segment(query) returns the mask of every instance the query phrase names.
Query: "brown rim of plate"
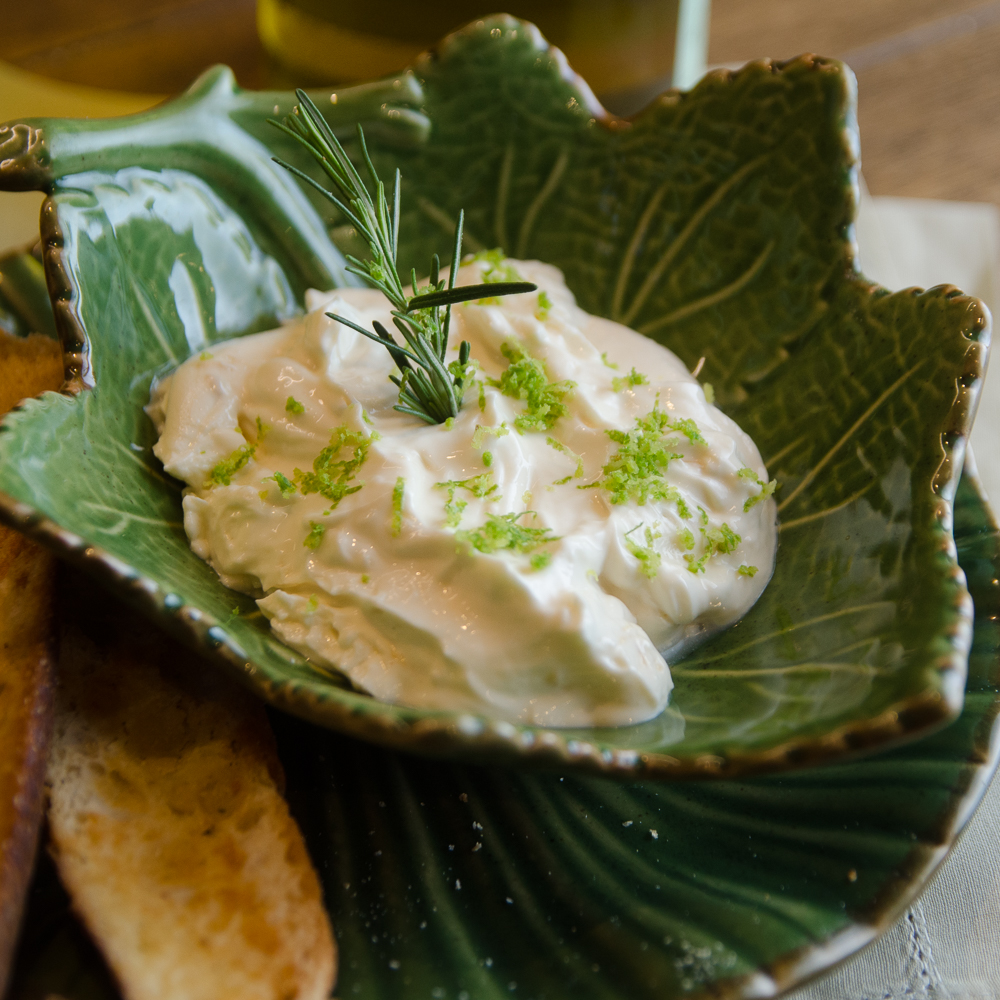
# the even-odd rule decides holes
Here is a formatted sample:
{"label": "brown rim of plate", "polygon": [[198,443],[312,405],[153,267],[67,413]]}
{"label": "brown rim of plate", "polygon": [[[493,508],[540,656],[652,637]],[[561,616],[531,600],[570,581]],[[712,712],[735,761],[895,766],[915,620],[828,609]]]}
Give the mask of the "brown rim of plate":
{"label": "brown rim of plate", "polygon": [[[34,508],[0,492],[0,521],[26,534],[121,593],[143,613],[161,622],[187,646],[211,655],[272,704],[312,722],[335,728],[346,735],[433,757],[445,757],[459,749],[470,761],[478,758],[552,768],[571,767],[579,771],[637,780],[708,778],[727,779],[801,768],[849,758],[931,732],[956,717],[961,710],[974,611],[952,537],[952,499],[960,474],[966,436],[973,417],[984,370],[980,352],[970,351],[941,435],[943,457],[930,486],[936,497],[936,525],[940,552],[949,560],[954,597],[950,626],[945,635],[950,649],[934,665],[941,687],[897,702],[874,717],[852,721],[818,737],[799,737],[764,749],[682,757],[624,749],[603,748],[556,730],[537,729],[471,715],[426,715],[407,721],[406,709],[351,692],[354,705],[330,701],[321,690],[295,680],[278,683],[264,678],[213,616],[185,603],[103,549],[60,527]],[[88,335],[78,314],[76,290],[62,256],[64,242],[51,195],[43,203],[40,226],[46,280],[64,353],[66,380],[61,392],[71,396],[94,386]],[[585,82],[569,67],[561,50],[548,46],[564,77],[580,89],[599,122],[611,128],[631,127],[631,120],[615,118],[601,107]],[[37,149],[45,144],[40,128],[13,159],[26,185],[50,186],[39,182]],[[744,68],[767,66],[775,73],[799,64],[840,69],[840,63],[810,55],[781,62],[759,61]],[[475,24],[446,37],[439,47],[419,56],[414,65],[433,59]],[[936,286],[946,296],[976,301],[953,286]],[[730,81],[744,70],[717,71],[717,76]],[[875,293],[880,288],[858,275],[852,277]],[[678,98],[678,91],[668,91],[650,103]],[[329,679],[317,669],[317,682],[328,685]],[[922,294],[916,287],[897,294]],[[531,25],[540,45],[542,35]]]}

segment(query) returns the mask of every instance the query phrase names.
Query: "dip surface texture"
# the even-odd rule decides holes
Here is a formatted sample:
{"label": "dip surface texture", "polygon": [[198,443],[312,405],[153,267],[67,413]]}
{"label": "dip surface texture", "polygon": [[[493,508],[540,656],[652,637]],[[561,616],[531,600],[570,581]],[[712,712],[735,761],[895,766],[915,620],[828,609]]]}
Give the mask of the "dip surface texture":
{"label": "dip surface texture", "polygon": [[[362,288],[310,294],[308,316],[276,330],[217,344],[160,381],[147,408],[160,436],[154,450],[168,472],[185,482],[184,523],[193,548],[233,588],[254,595],[278,636],[317,665],[336,668],[378,699],[417,707],[477,712],[513,721],[552,726],[626,725],[653,718],[666,706],[672,681],[662,652],[735,620],[754,603],[771,575],[776,541],[775,512],[759,451],[735,423],[707,402],[702,388],[675,355],[631,330],[579,310],[556,269],[537,262],[504,261],[502,267],[538,284],[540,292],[453,307],[450,344],[468,340],[480,369],[457,418],[435,426],[393,410],[398,391],[387,378],[395,369],[387,350],[324,314],[335,312],[369,330],[374,319],[394,328],[382,293]],[[488,279],[496,263],[477,261],[460,269],[458,285]]]}

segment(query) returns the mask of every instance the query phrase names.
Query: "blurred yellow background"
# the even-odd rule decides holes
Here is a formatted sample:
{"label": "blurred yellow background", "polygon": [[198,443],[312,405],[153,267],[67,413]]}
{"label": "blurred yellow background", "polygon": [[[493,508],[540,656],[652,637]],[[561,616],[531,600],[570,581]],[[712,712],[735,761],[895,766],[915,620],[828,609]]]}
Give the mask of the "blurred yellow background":
{"label": "blurred yellow background", "polygon": [[[808,50],[845,59],[857,72],[864,175],[872,193],[1000,203],[1000,0],[842,0],[824,5],[815,0],[712,0],[709,63],[733,66],[758,57],[788,58]],[[229,63],[243,87],[311,83],[272,61],[258,39],[256,0],[149,0],[141,5],[124,5],[118,0],[34,0],[6,6],[0,60],[0,121],[28,115],[115,115],[137,110],[185,87],[200,71],[217,62]],[[0,198],[0,215],[9,238],[27,238],[37,217],[37,195],[5,195]]]}

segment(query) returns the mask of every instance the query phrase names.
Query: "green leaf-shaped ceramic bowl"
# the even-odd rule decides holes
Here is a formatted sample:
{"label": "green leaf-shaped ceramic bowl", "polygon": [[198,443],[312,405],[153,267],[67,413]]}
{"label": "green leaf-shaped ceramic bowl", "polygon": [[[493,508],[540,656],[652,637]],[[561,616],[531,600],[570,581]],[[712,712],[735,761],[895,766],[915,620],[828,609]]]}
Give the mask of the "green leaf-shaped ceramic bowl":
{"label": "green leaf-shaped ceramic bowl", "polygon": [[[963,712],[955,722],[925,739],[850,762],[755,778],[706,782],[612,782],[588,776],[545,774],[426,760],[363,744],[283,714],[271,715],[288,783],[287,796],[320,876],[341,955],[336,996],[368,1000],[762,1000],[817,974],[862,947],[895,921],[940,863],[989,785],[1000,751],[1000,539],[974,479],[963,478],[955,498],[955,539],[976,607]],[[57,886],[46,884],[44,870],[30,897],[17,965],[6,999],[122,1000]],[[144,635],[143,624],[100,588],[90,588],[75,575],[63,577],[63,618],[98,647],[123,641],[167,666],[180,655],[174,643]],[[913,953],[928,941],[907,935],[913,959],[894,996],[920,996],[920,964]],[[818,994],[851,997],[827,983]]]}
{"label": "green leaf-shaped ceramic bowl", "polygon": [[294,155],[264,118],[291,110],[292,94],[239,92],[226,69],[209,71],[186,95],[142,115],[109,121],[35,120],[8,125],[0,134],[0,187],[48,190],[43,216],[44,266],[68,360],[68,391],[29,402],[5,421],[0,439],[0,515],[117,586],[166,625],[214,653],[276,705],[369,741],[435,755],[494,761],[519,758],[639,777],[731,776],[834,758],[938,727],[961,710],[973,608],[952,540],[952,501],[985,357],[990,322],[984,306],[951,287],[888,294],[855,272],[853,238],[857,161],[853,79],[842,64],[812,57],[710,75],[688,94],[668,93],[631,122],[609,118],[532,26],[499,16],[459,31],[402,77],[315,98],[345,138],[362,121],[380,173],[399,166],[405,179],[400,261],[405,270],[447,246],[451,220],[465,207],[468,248],[495,246],[559,265],[583,308],[620,320],[667,345],[714,385],[719,402],[755,439],[779,488],[780,540],[775,574],[761,600],[740,622],[672,666],[676,685],[671,705],[656,721],[629,728],[553,732],[464,715],[403,709],[356,693],[277,642],[250,600],[227,590],[190,550],[181,525],[180,490],[152,457],[153,428],[142,411],[152,377],[214,341],[265,328],[300,310],[304,290],[345,281],[341,252],[352,236],[270,161],[271,154]]}

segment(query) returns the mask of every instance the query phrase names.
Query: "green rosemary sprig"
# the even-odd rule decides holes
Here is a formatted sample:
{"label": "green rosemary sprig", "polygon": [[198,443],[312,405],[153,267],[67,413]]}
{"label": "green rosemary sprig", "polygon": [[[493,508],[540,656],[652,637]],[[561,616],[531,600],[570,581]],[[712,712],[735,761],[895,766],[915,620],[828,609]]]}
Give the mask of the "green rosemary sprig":
{"label": "green rosemary sprig", "polygon": [[376,192],[372,194],[314,103],[303,90],[296,90],[298,104],[284,122],[268,121],[309,151],[334,186],[332,192],[294,166],[276,157],[275,161],[323,195],[339,209],[368,243],[370,254],[367,261],[348,255],[348,270],[385,294],[392,307],[393,323],[404,340],[401,345],[379,321],[373,323],[374,333],[332,312],[327,315],[386,347],[400,374],[389,376],[400,392],[395,409],[435,425],[459,414],[467,384],[473,374],[468,340],[461,343],[457,361],[445,364],[452,304],[489,297],[535,291],[537,286],[529,282],[514,281],[454,287],[461,254],[464,213],[459,214],[448,282],[440,277],[440,260],[436,253],[431,262],[429,284],[418,294],[416,272],[411,272],[412,295],[406,296],[397,265],[401,172],[395,171],[391,205],[369,155],[361,126],[357,128],[362,158]]}

